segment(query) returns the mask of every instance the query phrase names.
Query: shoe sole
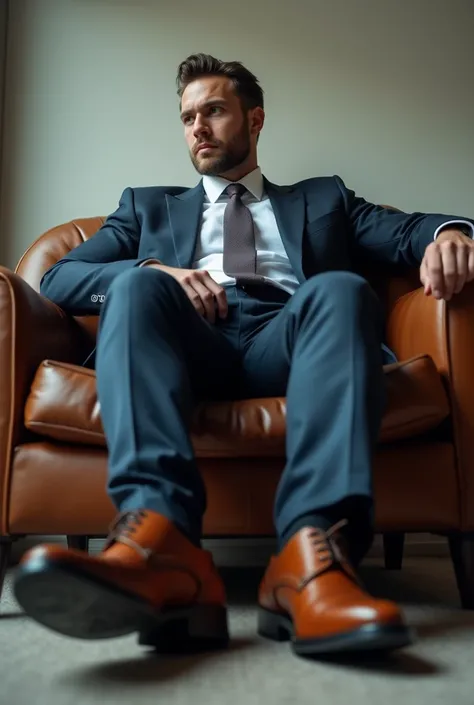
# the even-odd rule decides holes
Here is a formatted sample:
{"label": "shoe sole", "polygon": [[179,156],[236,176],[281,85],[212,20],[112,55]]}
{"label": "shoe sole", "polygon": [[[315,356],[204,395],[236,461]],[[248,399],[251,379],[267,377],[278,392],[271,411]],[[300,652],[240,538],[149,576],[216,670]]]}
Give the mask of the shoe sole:
{"label": "shoe sole", "polygon": [[258,619],[258,632],[260,636],[277,641],[286,641],[291,640],[293,650],[297,655],[306,656],[317,655],[322,656],[326,655],[362,652],[375,652],[390,651],[410,645],[414,639],[413,631],[404,624],[367,624],[350,631],[326,637],[309,639],[300,639],[294,636],[294,626],[292,621],[289,617],[259,608]]}
{"label": "shoe sole", "polygon": [[183,607],[174,607],[159,611],[137,596],[70,564],[38,558],[18,567],[14,582],[14,592],[16,599],[27,615],[47,628],[64,635],[81,639],[103,639],[124,636],[135,632],[139,633],[139,644],[152,647],[162,653],[186,653],[227,647],[229,640],[226,607],[218,605],[195,605]]}

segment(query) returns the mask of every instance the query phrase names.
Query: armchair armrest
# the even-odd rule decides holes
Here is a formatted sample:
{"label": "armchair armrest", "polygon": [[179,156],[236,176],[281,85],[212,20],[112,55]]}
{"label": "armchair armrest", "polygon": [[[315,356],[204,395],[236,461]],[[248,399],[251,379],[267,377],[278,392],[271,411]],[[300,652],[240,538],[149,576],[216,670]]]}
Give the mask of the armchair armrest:
{"label": "armchair armrest", "polygon": [[8,492],[6,478],[9,474],[13,450],[20,441],[24,430],[23,417],[25,402],[37,367],[44,359],[51,358],[79,364],[85,357],[85,336],[76,322],[53,303],[41,296],[19,276],[4,267],[0,267],[0,530],[2,534],[8,533],[6,507]]}
{"label": "armchair armrest", "polygon": [[460,510],[463,531],[474,531],[474,283],[470,283],[449,302],[437,301],[432,297],[425,296],[422,287],[406,294],[397,300],[389,313],[387,324],[387,343],[402,360],[422,353],[430,355],[446,382],[452,410],[453,438],[455,444],[460,488]]}
{"label": "armchair armrest", "polygon": [[425,296],[423,288],[419,287],[397,299],[389,312],[387,323],[387,343],[401,361],[420,354],[429,354],[434,361],[439,371],[445,376],[449,376],[449,367],[447,353],[447,305],[445,301],[438,301],[431,297]]}

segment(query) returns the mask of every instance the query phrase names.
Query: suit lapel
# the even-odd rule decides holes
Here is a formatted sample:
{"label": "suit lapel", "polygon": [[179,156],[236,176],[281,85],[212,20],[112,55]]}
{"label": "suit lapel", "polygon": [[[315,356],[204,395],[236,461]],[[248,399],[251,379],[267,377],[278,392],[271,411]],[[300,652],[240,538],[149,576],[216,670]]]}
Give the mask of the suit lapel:
{"label": "suit lapel", "polygon": [[[305,201],[303,193],[293,187],[275,185],[264,178],[266,191],[270,199],[280,234],[286,251],[296,277],[301,284],[305,280],[302,267],[302,243],[305,219]],[[176,259],[178,267],[187,268],[191,266],[202,216],[202,211],[204,196],[202,180],[197,186],[178,195],[165,194]]]}
{"label": "suit lapel", "polygon": [[301,284],[305,279],[302,267],[302,244],[305,219],[305,201],[303,193],[293,187],[285,186],[278,186],[264,179],[266,191],[270,199],[280,234],[286,251],[296,277]]}
{"label": "suit lapel", "polygon": [[204,191],[201,180],[197,186],[178,195],[166,194],[166,201],[174,245],[177,266],[183,268],[189,268],[192,263],[199,227],[201,222],[204,195]]}

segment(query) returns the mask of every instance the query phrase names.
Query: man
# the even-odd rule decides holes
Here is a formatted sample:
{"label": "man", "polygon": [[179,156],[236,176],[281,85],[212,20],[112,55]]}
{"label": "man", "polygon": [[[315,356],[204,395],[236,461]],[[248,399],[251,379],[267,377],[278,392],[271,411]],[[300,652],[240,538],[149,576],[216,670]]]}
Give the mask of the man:
{"label": "man", "polygon": [[426,295],[448,300],[474,277],[473,222],[451,216],[394,213],[356,197],[337,176],[310,179],[282,188],[263,178],[258,167],[257,142],[264,123],[263,93],[255,76],[237,62],[224,62],[203,54],[190,56],[179,67],[177,80],[182,124],[193,164],[203,178],[195,188],[163,187],[125,189],[118,209],[95,235],[53,266],[42,279],[42,293],[71,314],[101,314],[96,360],[98,397],[109,451],[109,495],[121,511],[103,552],[97,557],[52,546],[39,546],[26,555],[16,577],[16,597],[29,615],[58,632],[75,637],[100,638],[139,632],[140,643],[168,651],[225,646],[228,640],[225,589],[209,553],[201,549],[201,529],[206,499],[188,432],[195,403],[201,399],[287,395],[287,462],[275,497],[275,524],[279,545],[260,585],[259,633],[278,640],[290,636],[296,654],[397,648],[410,643],[410,633],[396,604],[370,597],[358,579],[355,568],[371,544],[373,511],[371,463],[384,406],[382,326],[378,302],[368,283],[354,272],[356,260],[366,257],[374,261],[419,266]]}

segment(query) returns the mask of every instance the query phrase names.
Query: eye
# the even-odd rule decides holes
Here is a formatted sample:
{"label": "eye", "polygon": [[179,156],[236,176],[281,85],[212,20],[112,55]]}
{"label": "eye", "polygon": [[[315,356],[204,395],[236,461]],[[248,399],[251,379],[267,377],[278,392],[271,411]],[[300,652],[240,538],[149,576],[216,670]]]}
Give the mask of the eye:
{"label": "eye", "polygon": [[189,126],[192,125],[193,121],[193,117],[191,115],[187,115],[189,116],[184,117],[182,121],[185,126]]}
{"label": "eye", "polygon": [[219,114],[222,112],[222,108],[219,106],[211,106],[210,109],[210,114]]}

